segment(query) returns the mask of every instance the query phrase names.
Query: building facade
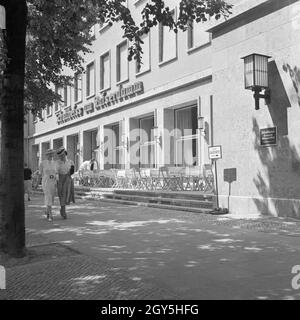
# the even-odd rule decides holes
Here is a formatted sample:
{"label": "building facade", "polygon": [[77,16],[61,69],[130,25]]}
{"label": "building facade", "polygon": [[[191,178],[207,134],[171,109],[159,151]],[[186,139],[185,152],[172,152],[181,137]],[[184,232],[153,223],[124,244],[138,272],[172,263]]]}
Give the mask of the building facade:
{"label": "building facade", "polygon": [[[177,166],[190,167],[213,163],[209,154],[209,147],[219,145],[222,149],[222,158],[216,161],[220,206],[229,208],[231,213],[285,215],[299,217],[300,189],[299,135],[297,131],[300,119],[299,70],[300,6],[299,1],[259,0],[231,0],[234,5],[233,14],[228,20],[215,23],[196,24],[187,31],[176,34],[161,26],[152,29],[143,39],[143,64],[139,65],[134,61],[127,61],[128,42],[124,40],[120,26],[96,25],[93,29],[95,36],[91,54],[85,55],[84,74],[73,74],[68,70],[64,71],[74,76],[74,87],[56,88],[63,98],[63,102],[43,111],[43,121],[35,120],[29,130],[27,150],[32,170],[36,170],[47,149],[65,146],[77,169],[83,161],[90,160],[95,153],[101,169],[119,168]],[[269,85],[271,92],[271,103],[265,105],[260,99],[260,109],[255,111],[253,94],[244,88],[244,62],[242,57],[255,53],[269,56]],[[262,131],[275,128],[275,143],[266,146],[261,143]],[[129,1],[128,5],[137,19],[146,0]],[[174,15],[178,14],[177,1],[167,1]],[[199,119],[203,119],[203,127],[199,127]]]}

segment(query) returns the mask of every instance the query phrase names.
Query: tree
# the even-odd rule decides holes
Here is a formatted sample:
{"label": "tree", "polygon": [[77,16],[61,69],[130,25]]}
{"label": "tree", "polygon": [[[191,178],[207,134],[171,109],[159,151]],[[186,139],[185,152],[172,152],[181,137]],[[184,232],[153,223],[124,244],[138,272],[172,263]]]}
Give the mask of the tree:
{"label": "tree", "polygon": [[89,46],[93,39],[89,32],[92,25],[99,22],[106,22],[110,24],[119,22],[124,32],[124,37],[130,41],[128,60],[134,59],[141,63],[142,55],[141,36],[159,23],[169,27],[176,32],[186,29],[190,21],[206,21],[210,16],[218,19],[222,16],[226,18],[230,13],[231,6],[222,0],[180,0],[178,21],[173,20],[171,12],[162,0],[153,0],[146,3],[142,11],[142,22],[137,26],[124,0],[58,0],[54,1],[44,0],[0,0],[0,5],[5,6],[7,26],[1,42],[0,67],[2,89],[0,104],[2,142],[1,146],[0,183],[0,252],[5,252],[12,256],[21,256],[25,254],[25,229],[23,183],[23,127],[24,113],[29,111],[36,115],[40,115],[41,110],[61,99],[51,88],[51,83],[59,86],[70,84],[72,79],[60,73],[65,65],[78,72],[84,60],[84,54],[90,51]]}

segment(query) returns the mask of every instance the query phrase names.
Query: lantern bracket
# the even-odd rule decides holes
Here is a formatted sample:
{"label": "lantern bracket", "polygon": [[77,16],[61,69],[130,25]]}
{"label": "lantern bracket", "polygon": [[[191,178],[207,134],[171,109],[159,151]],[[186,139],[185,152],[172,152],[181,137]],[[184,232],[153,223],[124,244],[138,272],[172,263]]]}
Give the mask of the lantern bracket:
{"label": "lantern bracket", "polygon": [[264,98],[265,99],[265,103],[266,105],[270,105],[271,101],[271,90],[269,88],[265,88],[264,93],[265,94],[262,94],[260,93],[262,89],[263,88],[257,87],[255,87],[251,89],[254,93],[253,98],[254,96],[255,102],[255,110],[259,110],[259,100],[260,98]]}

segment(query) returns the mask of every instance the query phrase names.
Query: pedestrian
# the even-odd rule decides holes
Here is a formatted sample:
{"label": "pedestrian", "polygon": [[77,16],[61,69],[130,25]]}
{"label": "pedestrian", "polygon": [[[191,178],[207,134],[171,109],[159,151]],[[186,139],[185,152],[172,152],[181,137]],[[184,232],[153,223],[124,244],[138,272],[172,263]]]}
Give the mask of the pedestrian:
{"label": "pedestrian", "polygon": [[45,153],[47,159],[42,161],[40,165],[39,171],[40,175],[42,178],[42,187],[44,194],[44,202],[46,207],[45,214],[47,218],[48,221],[53,221],[52,211],[52,207],[54,203],[54,199],[56,191],[57,178],[57,174],[56,163],[53,159],[53,156],[55,151],[52,149],[48,149]]}
{"label": "pedestrian", "polygon": [[90,161],[90,170],[91,172],[95,172],[97,171],[99,167],[98,162],[96,159],[96,153],[94,150],[92,153],[92,157]]}
{"label": "pedestrian", "polygon": [[73,180],[71,176],[73,175],[75,166],[73,161],[67,158],[67,152],[64,147],[60,147],[56,152],[59,158],[57,161],[57,167],[58,177],[57,190],[61,208],[60,213],[64,220],[67,216],[65,206],[70,204],[71,200],[75,204],[74,191],[74,184]]}
{"label": "pedestrian", "polygon": [[98,162],[96,159],[96,154],[93,150],[91,160],[84,161],[80,166],[78,172],[78,174],[82,184],[86,186],[90,184],[91,181],[94,177],[97,172],[99,167]]}
{"label": "pedestrian", "polygon": [[28,201],[32,200],[30,198],[32,190],[32,172],[31,170],[25,162],[24,167],[24,195],[27,194],[28,200]]}

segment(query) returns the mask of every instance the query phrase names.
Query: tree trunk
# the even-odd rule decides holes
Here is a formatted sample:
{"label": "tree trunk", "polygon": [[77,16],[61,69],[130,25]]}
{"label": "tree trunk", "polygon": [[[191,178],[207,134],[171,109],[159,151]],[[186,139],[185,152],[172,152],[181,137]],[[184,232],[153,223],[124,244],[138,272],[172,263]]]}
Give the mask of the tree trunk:
{"label": "tree trunk", "polygon": [[19,257],[25,255],[25,219],[24,196],[24,176],[23,172],[24,164],[24,136],[23,132],[24,120],[24,79],[25,57],[25,48],[27,13],[26,0],[10,0],[0,2],[6,9],[6,28],[4,36],[8,59],[4,73],[1,91],[0,112],[1,110],[1,154],[0,177],[0,251],[15,257]]}

